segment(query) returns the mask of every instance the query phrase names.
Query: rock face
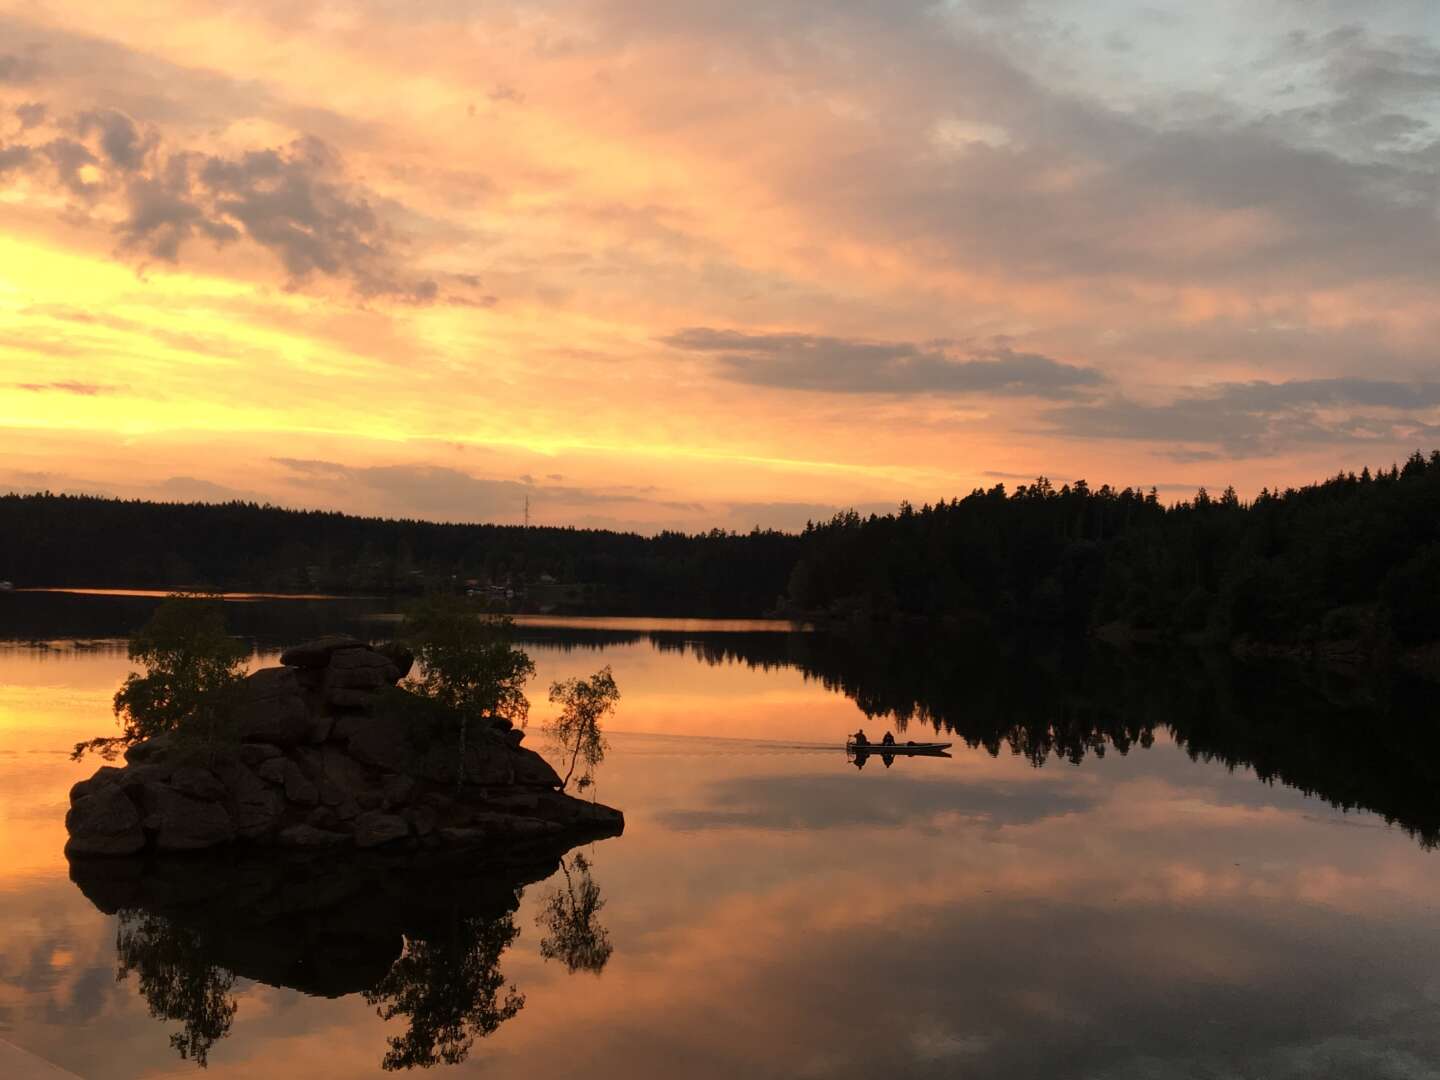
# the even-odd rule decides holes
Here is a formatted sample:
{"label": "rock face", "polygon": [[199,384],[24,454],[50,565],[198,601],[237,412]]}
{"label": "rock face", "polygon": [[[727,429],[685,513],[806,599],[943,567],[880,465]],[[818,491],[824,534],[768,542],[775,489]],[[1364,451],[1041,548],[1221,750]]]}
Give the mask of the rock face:
{"label": "rock face", "polygon": [[569,835],[623,829],[623,816],[614,809],[561,794],[559,776],[541,756],[519,745],[523,735],[505,722],[470,721],[462,737],[457,719],[396,685],[413,662],[411,654],[399,645],[372,647],[353,638],[329,637],[285,650],[281,667],[263,669],[248,676],[233,717],[238,743],[220,752],[202,752],[166,735],[128,748],[125,768],[103,767],[71,790],[66,853],[76,857],[128,855],[144,851],[196,851],[238,842],[301,849],[360,848],[493,848],[543,836],[552,843]]}
{"label": "rock face", "polygon": [[[91,855],[119,855],[132,854],[144,848],[146,841],[138,809],[118,784],[107,784],[76,796],[72,790],[72,805],[66,816],[66,825],[72,837],[66,847],[68,853]],[[79,789],[91,782],[85,781],[75,787]]]}

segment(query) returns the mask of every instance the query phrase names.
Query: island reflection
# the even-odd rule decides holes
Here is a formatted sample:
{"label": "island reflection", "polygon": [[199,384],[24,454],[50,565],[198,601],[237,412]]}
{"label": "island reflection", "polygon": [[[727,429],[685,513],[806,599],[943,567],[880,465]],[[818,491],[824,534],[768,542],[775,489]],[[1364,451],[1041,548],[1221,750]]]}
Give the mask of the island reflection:
{"label": "island reflection", "polygon": [[524,889],[556,875],[559,881],[542,899],[542,956],[561,959],[571,971],[601,972],[612,951],[607,930],[596,918],[605,901],[584,854],[534,848],[485,861],[470,853],[418,852],[403,856],[361,853],[322,859],[262,852],[223,856],[71,859],[70,878],[101,912],[117,915],[117,980],[132,976],[153,1017],[182,1025],[169,1039],[179,1056],[204,1067],[214,1045],[229,1034],[238,1009],[235,985],[239,978],[329,999],[360,993],[383,1020],[404,1020],[405,1031],[390,1037],[380,1067],[389,1071],[465,1062],[477,1040],[489,1036],[524,1007],[525,997],[501,972],[501,958],[521,933],[514,919]]}

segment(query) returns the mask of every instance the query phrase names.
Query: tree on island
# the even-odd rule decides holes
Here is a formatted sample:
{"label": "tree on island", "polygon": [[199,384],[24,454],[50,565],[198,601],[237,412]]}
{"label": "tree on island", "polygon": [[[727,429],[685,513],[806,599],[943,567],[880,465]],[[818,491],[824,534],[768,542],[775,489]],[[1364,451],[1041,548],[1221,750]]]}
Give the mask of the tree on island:
{"label": "tree on island", "polygon": [[248,644],[227,634],[222,599],[216,595],[177,593],[166,598],[128,644],[128,658],[146,666],[146,674],[131,672],[114,698],[114,710],[123,732],[118,736],[100,737],[75,744],[71,757],[77,760],[93,750],[109,761],[129,746],[162,735],[174,735],[197,751],[211,751],[225,739],[237,692],[242,682],[244,664],[252,651]]}
{"label": "tree on island", "polygon": [[562,755],[569,757],[569,765],[562,781],[562,790],[567,787],[579,763],[585,765],[576,785],[582,790],[594,783],[594,770],[603,760],[608,747],[600,725],[602,720],[611,715],[620,696],[611,668],[607,665],[587,679],[573,678],[553,683],[549,695],[550,702],[561,705],[561,712],[544,726],[545,734]]}
{"label": "tree on island", "polygon": [[511,644],[512,620],[492,614],[461,596],[434,594],[416,605],[406,617],[405,636],[414,648],[418,669],[404,685],[407,691],[434,704],[457,724],[458,762],[457,780],[462,780],[470,720],[502,720],[513,726],[524,726],[530,706],[524,692],[525,683],[534,675],[534,664],[527,654]]}
{"label": "tree on island", "polygon": [[[417,605],[407,617],[405,634],[415,651],[418,671],[403,685],[413,694],[433,704],[458,725],[459,757],[462,771],[471,720],[503,721],[506,726],[525,727],[530,707],[523,688],[536,671],[532,659],[511,643],[513,621],[461,596],[437,594]],[[609,665],[589,677],[553,682],[548,700],[562,707],[559,715],[544,725],[543,731],[568,766],[561,787],[565,789],[583,762],[578,788],[589,787],[608,747],[601,730],[601,721],[612,713],[620,695]]]}

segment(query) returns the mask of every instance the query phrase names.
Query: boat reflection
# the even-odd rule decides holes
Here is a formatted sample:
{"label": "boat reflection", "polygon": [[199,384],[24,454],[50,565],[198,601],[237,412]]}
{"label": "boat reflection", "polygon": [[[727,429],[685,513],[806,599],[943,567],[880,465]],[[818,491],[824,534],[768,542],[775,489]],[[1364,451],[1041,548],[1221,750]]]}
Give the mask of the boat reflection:
{"label": "boat reflection", "polygon": [[952,756],[947,751],[951,743],[920,743],[909,741],[905,743],[891,742],[870,743],[864,744],[852,742],[846,744],[846,756],[858,770],[862,770],[872,756],[878,756],[887,770],[892,766],[897,757],[948,758]]}

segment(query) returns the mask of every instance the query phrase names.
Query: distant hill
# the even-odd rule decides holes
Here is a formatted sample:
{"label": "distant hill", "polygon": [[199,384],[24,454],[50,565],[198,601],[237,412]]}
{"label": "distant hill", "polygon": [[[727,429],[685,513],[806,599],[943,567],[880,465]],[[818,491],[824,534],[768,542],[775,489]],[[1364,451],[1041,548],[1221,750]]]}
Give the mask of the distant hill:
{"label": "distant hill", "polygon": [[417,593],[431,588],[474,589],[505,606],[616,613],[746,615],[774,608],[798,554],[799,537],[775,532],[641,535],[586,529],[438,523],[361,517],[332,512],[298,511],[249,503],[173,504],[44,493],[0,496],[0,577],[24,586],[175,588],[341,593]]}
{"label": "distant hill", "polygon": [[776,611],[810,619],[860,621],[959,619],[1006,633],[1183,637],[1230,642],[1240,651],[1362,659],[1387,650],[1440,669],[1440,647],[1416,654],[1440,638],[1440,450],[1379,472],[1343,473],[1323,482],[1242,502],[1231,489],[1164,506],[1155,492],[1075,483],[1056,488],[1043,478],[1010,492],[1000,485],[945,502],[864,517],[851,510],[794,535],[775,532],[638,535],[608,531],[391,520],[246,504],[167,504],[48,494],[0,496],[0,577],[25,585],[235,589],[353,593],[400,593],[469,588],[515,609],[620,614],[756,616]]}

